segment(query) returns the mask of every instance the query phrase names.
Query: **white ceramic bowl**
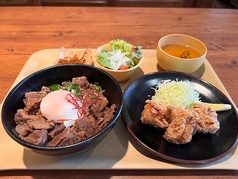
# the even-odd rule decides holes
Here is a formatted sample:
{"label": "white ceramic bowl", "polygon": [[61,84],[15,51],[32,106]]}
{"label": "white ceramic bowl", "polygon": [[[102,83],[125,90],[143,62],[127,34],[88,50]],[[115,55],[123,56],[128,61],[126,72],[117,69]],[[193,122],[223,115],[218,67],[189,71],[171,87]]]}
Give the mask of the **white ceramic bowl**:
{"label": "white ceramic bowl", "polygon": [[[126,70],[113,70],[106,68],[102,66],[98,63],[97,58],[98,54],[97,53],[94,57],[94,63],[96,67],[98,67],[103,70],[107,72],[111,75],[119,82],[123,82],[128,80],[133,74],[137,68],[141,65],[143,61],[143,56],[139,61],[139,63],[135,66]],[[107,44],[105,44],[99,47],[103,50],[112,51],[112,50],[109,43]]]}
{"label": "white ceramic bowl", "polygon": [[[164,69],[166,71],[172,71],[188,73],[192,73],[199,69],[204,62],[207,53],[207,49],[204,43],[203,43],[199,40],[193,37],[187,35],[179,34],[171,34],[161,38],[158,42],[158,43],[156,51],[157,60],[160,67]],[[165,52],[162,48],[167,45],[169,45],[170,44],[182,44],[190,47],[196,50],[200,55],[199,57],[195,58],[186,59],[178,57],[176,57]]]}

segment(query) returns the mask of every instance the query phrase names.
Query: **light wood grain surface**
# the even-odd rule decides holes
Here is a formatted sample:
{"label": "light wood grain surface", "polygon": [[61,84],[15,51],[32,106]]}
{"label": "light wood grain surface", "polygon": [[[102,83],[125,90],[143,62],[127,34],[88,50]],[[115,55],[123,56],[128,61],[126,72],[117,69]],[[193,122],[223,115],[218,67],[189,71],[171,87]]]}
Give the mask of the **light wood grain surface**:
{"label": "light wood grain surface", "polygon": [[[205,43],[208,49],[207,58],[227,90],[236,105],[238,105],[238,98],[237,94],[238,82],[238,15],[238,10],[223,9],[155,8],[119,8],[101,7],[102,8],[88,7],[0,7],[0,57],[0,103],[2,101],[14,81],[31,54],[42,49],[66,47],[67,48],[97,48],[99,45],[107,43],[111,40],[119,38],[127,41],[135,45],[142,45],[144,49],[156,49],[157,41],[164,35],[175,33],[180,33],[190,35],[199,39]],[[79,178],[144,178],[144,176],[151,178],[159,178],[155,176],[170,178],[205,178],[208,176],[214,178],[234,178],[238,176],[238,171],[230,171],[226,170],[212,171],[203,170],[195,171],[191,170],[185,171],[176,170],[172,171],[136,170],[135,171],[115,170],[113,171],[8,171],[0,171],[0,177],[9,178]]]}

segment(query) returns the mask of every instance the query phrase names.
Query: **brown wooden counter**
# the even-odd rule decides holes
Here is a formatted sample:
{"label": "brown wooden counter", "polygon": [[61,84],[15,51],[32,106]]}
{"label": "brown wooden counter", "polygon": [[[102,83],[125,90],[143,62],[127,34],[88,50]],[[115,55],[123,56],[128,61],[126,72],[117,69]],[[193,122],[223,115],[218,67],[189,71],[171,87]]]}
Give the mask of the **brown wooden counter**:
{"label": "brown wooden counter", "polygon": [[[238,11],[227,9],[204,9],[160,8],[131,8],[93,7],[89,8],[83,7],[0,7],[0,68],[0,101],[1,103],[12,84],[31,54],[42,49],[66,47],[67,48],[96,48],[100,45],[108,42],[113,39],[121,38],[135,45],[142,45],[144,49],[156,49],[157,41],[164,35],[175,33],[180,33],[190,35],[199,39],[205,43],[208,49],[207,59],[212,66],[236,105],[238,105],[238,98],[237,93],[238,83],[238,25],[237,21],[238,17]],[[28,171],[24,170],[18,171],[0,171],[0,176],[5,176],[5,178],[89,178],[145,178],[145,176],[152,178],[175,178],[205,178],[208,176],[212,178],[234,178],[238,176],[238,168],[236,171],[220,170],[209,171],[207,170],[170,170],[166,171],[150,170],[135,170],[131,171],[127,170],[99,170],[93,171],[89,170],[69,171]]]}

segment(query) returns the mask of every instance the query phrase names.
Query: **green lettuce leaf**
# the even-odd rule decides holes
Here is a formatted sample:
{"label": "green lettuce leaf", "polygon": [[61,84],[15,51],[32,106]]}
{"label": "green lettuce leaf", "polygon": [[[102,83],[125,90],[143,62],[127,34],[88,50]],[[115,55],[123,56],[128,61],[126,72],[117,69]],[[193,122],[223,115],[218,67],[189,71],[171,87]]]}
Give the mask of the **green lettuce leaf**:
{"label": "green lettuce leaf", "polygon": [[129,52],[130,52],[130,45],[126,42],[123,40],[118,39],[116,40],[112,40],[110,43],[112,49],[117,50],[121,50],[122,53]]}
{"label": "green lettuce leaf", "polygon": [[102,51],[98,57],[98,59],[97,59],[99,64],[106,68],[112,69],[111,68],[111,63],[109,59],[109,57],[112,55],[109,53],[107,52],[109,51],[103,50]]}

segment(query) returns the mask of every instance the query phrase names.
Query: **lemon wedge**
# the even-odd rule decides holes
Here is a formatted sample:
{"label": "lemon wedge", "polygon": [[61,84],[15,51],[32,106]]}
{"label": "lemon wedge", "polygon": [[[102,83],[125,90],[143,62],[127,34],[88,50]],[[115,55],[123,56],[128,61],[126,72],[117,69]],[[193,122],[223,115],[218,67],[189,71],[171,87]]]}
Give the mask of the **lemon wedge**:
{"label": "lemon wedge", "polygon": [[229,104],[215,103],[204,103],[206,106],[211,108],[218,112],[220,111],[224,111],[229,110],[231,109],[231,105]]}

